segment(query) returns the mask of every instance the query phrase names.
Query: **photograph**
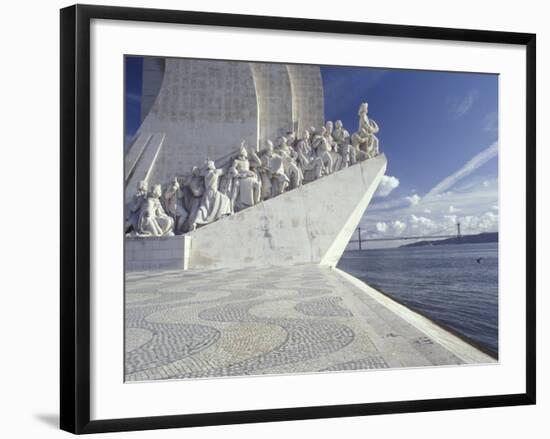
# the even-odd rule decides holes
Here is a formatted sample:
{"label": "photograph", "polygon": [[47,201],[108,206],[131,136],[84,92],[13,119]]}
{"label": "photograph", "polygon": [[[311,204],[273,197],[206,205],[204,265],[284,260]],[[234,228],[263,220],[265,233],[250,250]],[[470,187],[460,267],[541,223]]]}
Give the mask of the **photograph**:
{"label": "photograph", "polygon": [[352,65],[318,65],[236,59],[178,58],[129,53],[124,55],[123,97],[124,137],[118,146],[124,162],[120,207],[125,216],[119,230],[124,240],[124,339],[123,366],[125,383],[253,376],[346,373],[386,369],[482,367],[499,364],[499,72],[425,70]]}

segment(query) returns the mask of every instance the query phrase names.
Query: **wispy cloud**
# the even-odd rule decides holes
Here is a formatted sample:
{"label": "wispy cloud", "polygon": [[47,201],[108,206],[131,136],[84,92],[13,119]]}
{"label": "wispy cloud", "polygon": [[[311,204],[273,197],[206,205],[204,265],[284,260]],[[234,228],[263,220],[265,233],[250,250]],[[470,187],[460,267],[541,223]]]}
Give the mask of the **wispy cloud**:
{"label": "wispy cloud", "polygon": [[473,172],[489,160],[498,155],[498,142],[495,142],[486,149],[479,153],[467,162],[464,166],[454,173],[444,179],[431,189],[427,195],[428,196],[432,196],[443,192],[449,189],[459,181]]}
{"label": "wispy cloud", "polygon": [[492,133],[496,133],[498,130],[498,113],[496,112],[488,112],[483,119],[483,130],[486,132]]}
{"label": "wispy cloud", "polygon": [[459,101],[451,102],[450,109],[453,116],[458,119],[466,114],[473,106],[479,94],[478,90],[470,90],[463,99]]}

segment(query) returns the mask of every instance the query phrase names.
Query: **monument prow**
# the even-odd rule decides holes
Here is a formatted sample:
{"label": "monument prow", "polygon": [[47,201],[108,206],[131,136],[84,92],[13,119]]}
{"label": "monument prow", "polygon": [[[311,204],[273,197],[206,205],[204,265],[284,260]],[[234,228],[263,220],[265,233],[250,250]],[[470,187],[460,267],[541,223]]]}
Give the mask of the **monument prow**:
{"label": "monument prow", "polygon": [[380,155],[290,191],[189,233],[191,240],[191,251],[189,259],[189,269],[204,269],[230,267],[295,265],[309,263],[331,266],[336,265],[369,203],[385,171],[387,162],[384,155]]}

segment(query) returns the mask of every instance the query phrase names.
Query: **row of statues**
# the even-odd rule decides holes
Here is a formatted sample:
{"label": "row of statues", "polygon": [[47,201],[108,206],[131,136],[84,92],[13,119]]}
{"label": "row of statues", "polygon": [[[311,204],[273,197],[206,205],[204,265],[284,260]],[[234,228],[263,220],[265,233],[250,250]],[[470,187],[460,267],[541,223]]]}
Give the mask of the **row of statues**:
{"label": "row of statues", "polygon": [[350,136],[339,119],[333,124],[330,120],[318,131],[313,127],[306,129],[300,139],[292,131],[276,139],[275,145],[269,139],[263,151],[248,150],[243,141],[236,156],[231,158],[229,162],[217,168],[213,160],[207,160],[205,169],[193,167],[190,174],[176,178],[164,187],[157,183],[149,190],[147,181],[139,181],[136,192],[127,206],[125,232],[130,236],[168,236],[183,234],[293,189],[379,154],[378,125],[368,117],[368,103],[362,103],[359,109],[359,129]]}

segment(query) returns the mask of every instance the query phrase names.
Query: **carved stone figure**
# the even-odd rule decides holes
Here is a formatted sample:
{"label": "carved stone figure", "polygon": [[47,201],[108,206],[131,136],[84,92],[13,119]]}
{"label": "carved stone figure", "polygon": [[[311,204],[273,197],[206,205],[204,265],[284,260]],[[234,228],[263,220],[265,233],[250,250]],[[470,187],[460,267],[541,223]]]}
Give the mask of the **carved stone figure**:
{"label": "carved stone figure", "polygon": [[182,190],[183,196],[183,205],[188,214],[188,215],[182,226],[182,231],[186,232],[190,230],[198,212],[205,189],[204,184],[204,179],[201,175],[198,167],[194,166],[191,171],[191,175],[187,175],[183,180],[183,186]]}
{"label": "carved stone figure", "polygon": [[220,192],[218,188],[219,182],[219,177],[222,173],[222,169],[216,169],[214,162],[209,160],[207,163],[207,169],[204,178],[205,191],[202,197],[200,205],[197,214],[192,223],[191,230],[194,230],[198,226],[208,224],[232,213],[230,202],[229,198],[224,194]]}
{"label": "carved stone figure", "polygon": [[361,103],[358,113],[359,119],[359,126],[358,131],[362,136],[366,136],[367,138],[366,144],[364,149],[368,156],[369,157],[374,157],[379,154],[379,141],[375,134],[379,132],[379,127],[377,123],[372,119],[368,118],[368,103]]}
{"label": "carved stone figure", "polygon": [[231,195],[230,199],[233,207],[233,211],[237,212],[247,207],[253,206],[259,202],[261,197],[259,180],[255,172],[251,171],[246,148],[242,143],[239,154],[227,172],[232,179],[231,188]]}
{"label": "carved stone figure", "polygon": [[310,134],[308,130],[304,130],[304,135],[298,142],[296,147],[297,159],[297,163],[303,173],[305,181],[311,181],[321,177],[323,172],[323,164],[321,159],[315,155],[314,151],[311,145]]}
{"label": "carved stone figure", "polygon": [[138,227],[138,234],[142,236],[173,236],[173,230],[174,222],[173,218],[166,214],[160,201],[162,190],[161,185],[156,184],[149,194],[145,203],[142,207]]}
{"label": "carved stone figure", "polygon": [[287,141],[286,140],[286,144],[290,147],[295,149],[297,142],[297,138],[296,134],[292,131],[290,131],[286,133],[285,137]]}
{"label": "carved stone figure", "polygon": [[174,234],[181,234],[185,232],[183,227],[188,216],[188,213],[185,208],[183,202],[183,192],[178,181],[177,177],[175,177],[172,183],[168,185],[163,196],[165,212],[174,219]]}
{"label": "carved stone figure", "polygon": [[352,146],[355,151],[356,159],[358,161],[362,161],[369,158],[368,150],[369,148],[369,134],[363,129],[356,132],[351,136],[351,142]]}
{"label": "carved stone figure", "polygon": [[293,189],[302,185],[303,179],[303,174],[301,170],[297,165],[296,162],[298,155],[292,147],[288,145],[286,137],[281,137],[277,139],[277,147],[276,152],[283,158],[283,163],[284,171],[289,180],[289,189]]}
{"label": "carved stone figure", "polygon": [[342,163],[341,168],[346,167],[355,164],[356,160],[356,156],[354,152],[354,149],[350,147],[350,136],[348,131],[343,128],[343,124],[341,120],[337,120],[335,123],[335,128],[332,134],[333,139],[337,146],[337,150],[342,158]]}
{"label": "carved stone figure", "polygon": [[260,158],[254,149],[248,149],[248,157],[250,169],[256,175],[256,179],[259,185],[258,193],[260,194],[260,200],[261,202],[262,187],[261,189],[262,183],[260,173],[260,169],[262,165],[261,159]]}
{"label": "carved stone figure", "polygon": [[323,165],[323,174],[327,175],[333,172],[333,161],[331,153],[330,155],[331,147],[325,135],[326,131],[326,127],[322,127],[320,133],[316,134],[313,140],[312,145],[315,151],[316,155],[321,161]]}
{"label": "carved stone figure", "polygon": [[137,191],[133,196],[131,200],[126,207],[126,216],[125,233],[137,233],[138,229],[140,213],[142,208],[146,201],[148,192],[148,185],[146,181],[139,181],[137,185]]}
{"label": "carved stone figure", "polygon": [[333,136],[333,124],[331,121],[327,121],[325,125],[325,129],[323,132],[323,134],[326,139],[329,146],[329,153],[332,159],[332,172],[336,171],[341,169],[343,161],[341,156],[338,152],[338,146]]}
{"label": "carved stone figure", "polygon": [[273,144],[269,139],[267,142],[267,148],[261,158],[261,167],[259,168],[261,181],[262,200],[265,200],[278,195],[284,192],[288,186],[289,180],[284,171],[283,158],[278,154],[274,152]]}

